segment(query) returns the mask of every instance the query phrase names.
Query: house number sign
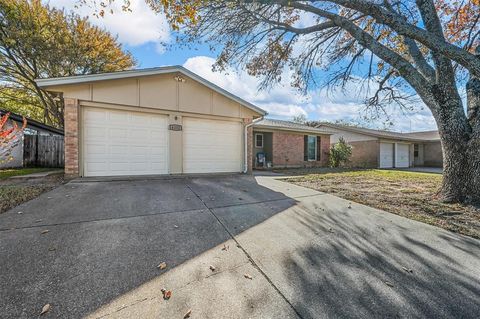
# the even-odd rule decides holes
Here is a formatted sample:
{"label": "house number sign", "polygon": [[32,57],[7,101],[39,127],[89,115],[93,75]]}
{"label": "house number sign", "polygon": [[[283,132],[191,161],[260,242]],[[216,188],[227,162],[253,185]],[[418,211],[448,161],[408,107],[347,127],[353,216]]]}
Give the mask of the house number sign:
{"label": "house number sign", "polygon": [[169,130],[176,131],[182,131],[182,125],[176,124],[170,124],[169,126]]}

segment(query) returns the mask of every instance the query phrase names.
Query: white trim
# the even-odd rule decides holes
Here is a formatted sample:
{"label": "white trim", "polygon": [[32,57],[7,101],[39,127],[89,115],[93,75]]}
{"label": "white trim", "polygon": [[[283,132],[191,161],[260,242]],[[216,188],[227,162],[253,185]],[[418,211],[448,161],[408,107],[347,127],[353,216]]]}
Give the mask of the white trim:
{"label": "white trim", "polygon": [[[308,136],[307,139],[307,161],[311,162],[316,161],[317,161],[317,157],[318,153],[317,155],[318,149],[317,140],[317,136],[315,135],[306,135]],[[308,156],[309,158],[308,145],[308,141],[309,137],[314,137],[315,143],[315,154],[314,159],[309,159]]]}
{"label": "white trim", "polygon": [[260,114],[260,115],[264,116],[268,113],[260,108],[225,90],[182,66],[165,66],[167,67],[162,67],[143,69],[122,71],[116,72],[73,76],[42,79],[35,79],[35,81],[39,87],[44,88],[54,86],[75,84],[88,83],[99,81],[118,79],[128,78],[153,75],[173,73],[177,72],[185,75],[199,82],[213,90]]}
{"label": "white trim", "polygon": [[[263,133],[255,133],[255,148],[263,148],[264,146],[264,137]],[[261,146],[258,146],[257,143],[257,136],[261,136],[262,137],[261,142]]]}

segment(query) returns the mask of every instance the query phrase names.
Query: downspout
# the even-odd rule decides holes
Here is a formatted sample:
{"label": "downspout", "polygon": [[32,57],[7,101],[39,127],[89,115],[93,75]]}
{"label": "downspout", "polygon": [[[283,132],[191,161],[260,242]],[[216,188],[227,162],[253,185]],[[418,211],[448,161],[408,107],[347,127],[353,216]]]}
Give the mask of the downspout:
{"label": "downspout", "polygon": [[261,116],[245,126],[244,131],[244,168],[243,172],[244,174],[247,173],[248,169],[248,128],[258,122],[262,120],[263,120],[264,116]]}

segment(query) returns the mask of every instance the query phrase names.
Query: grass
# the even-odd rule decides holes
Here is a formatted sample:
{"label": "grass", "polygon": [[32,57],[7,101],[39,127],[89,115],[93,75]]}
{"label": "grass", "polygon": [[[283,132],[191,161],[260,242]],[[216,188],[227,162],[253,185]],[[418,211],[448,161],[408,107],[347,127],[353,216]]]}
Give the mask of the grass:
{"label": "grass", "polygon": [[[480,238],[480,209],[477,207],[443,203],[438,195],[443,177],[439,174],[422,173],[390,170],[330,170],[318,170],[313,173],[298,171],[296,173],[305,175],[288,178],[287,181],[324,192],[333,194],[343,198],[383,210],[418,221],[423,222],[476,238]],[[296,171],[288,171],[289,174],[294,175]]]}
{"label": "grass", "polygon": [[57,174],[49,176],[29,179],[8,179],[8,177],[22,174],[23,175],[43,171],[47,169],[22,169],[18,170],[1,170],[0,181],[0,214],[22,203],[33,199],[45,192],[53,189],[64,183],[64,178],[63,174]]}
{"label": "grass", "polygon": [[0,180],[6,179],[11,177],[14,176],[27,175],[29,174],[42,172],[52,170],[51,168],[14,168],[12,169],[0,169]]}

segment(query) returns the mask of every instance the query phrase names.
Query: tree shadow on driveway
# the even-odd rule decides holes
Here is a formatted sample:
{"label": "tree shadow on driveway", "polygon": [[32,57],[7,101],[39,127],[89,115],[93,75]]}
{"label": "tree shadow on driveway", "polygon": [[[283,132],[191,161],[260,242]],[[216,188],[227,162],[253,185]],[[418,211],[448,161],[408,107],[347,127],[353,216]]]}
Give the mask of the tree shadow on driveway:
{"label": "tree shadow on driveway", "polygon": [[[48,317],[69,318],[83,317],[120,296],[187,261],[231,239],[230,234],[212,213],[209,207],[244,206],[243,215],[237,217],[251,227],[295,204],[295,200],[256,183],[253,177],[236,175],[230,176],[204,178],[103,182],[69,183],[5,213],[0,216],[0,305],[3,318],[30,318],[38,316],[44,304],[50,303],[53,307]],[[259,211],[248,205],[274,200],[283,201],[278,210]],[[165,261],[168,269],[161,271],[156,265]]]}
{"label": "tree shadow on driveway", "polygon": [[397,317],[448,318],[477,318],[480,311],[480,252],[479,241],[395,216],[386,214],[370,215],[361,213],[364,206],[354,204],[350,210],[346,207],[330,210],[323,210],[319,207],[303,210],[292,217],[294,221],[302,225],[300,233],[311,232],[320,234],[319,239],[290,254],[286,254],[282,261],[285,276],[278,278],[285,281],[284,290],[287,297],[304,318],[386,318]]}

